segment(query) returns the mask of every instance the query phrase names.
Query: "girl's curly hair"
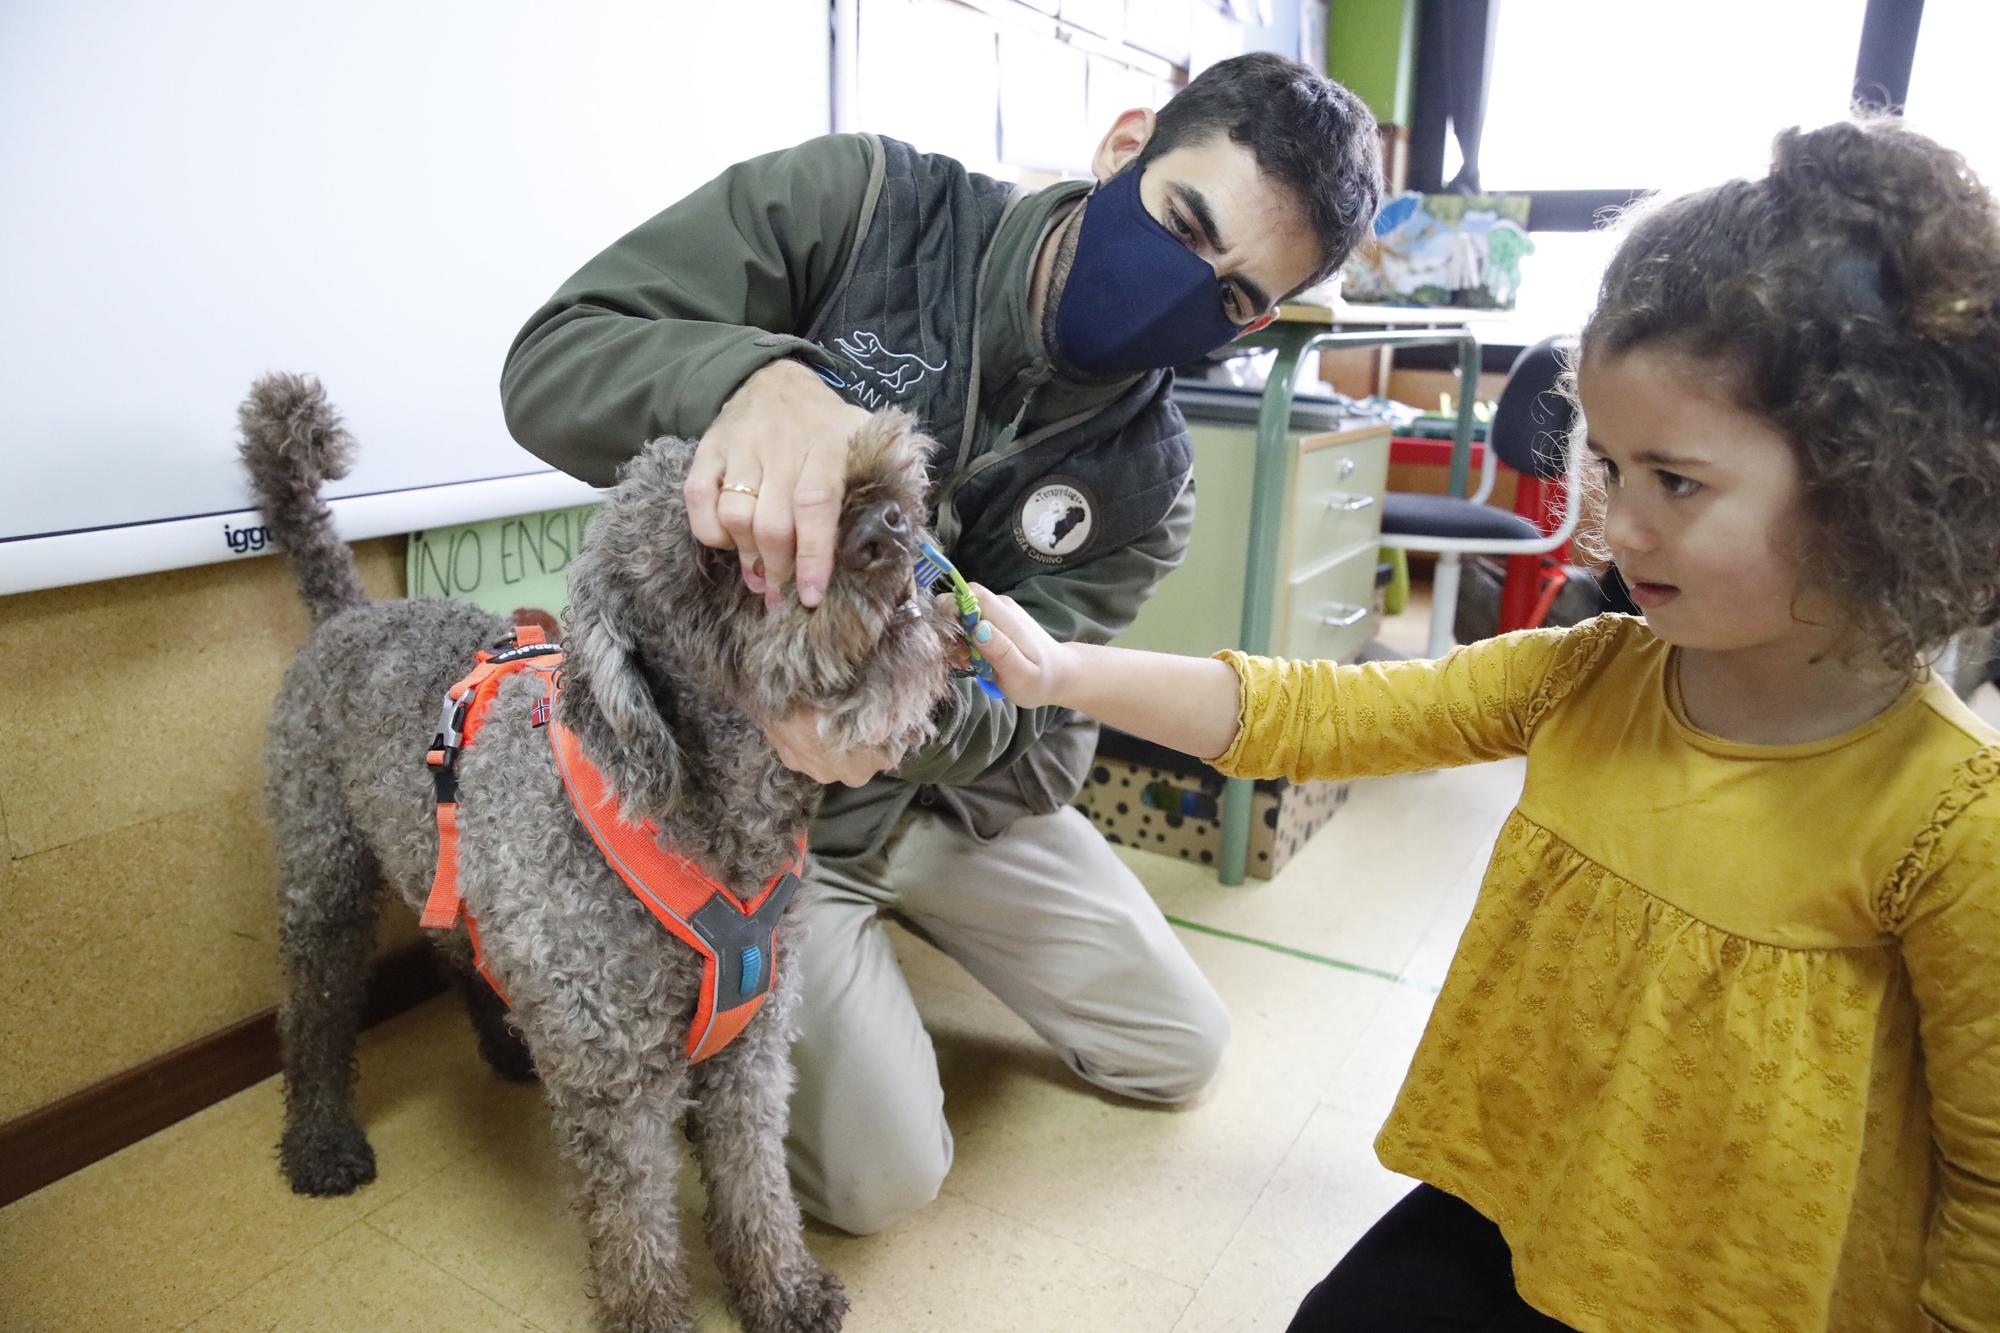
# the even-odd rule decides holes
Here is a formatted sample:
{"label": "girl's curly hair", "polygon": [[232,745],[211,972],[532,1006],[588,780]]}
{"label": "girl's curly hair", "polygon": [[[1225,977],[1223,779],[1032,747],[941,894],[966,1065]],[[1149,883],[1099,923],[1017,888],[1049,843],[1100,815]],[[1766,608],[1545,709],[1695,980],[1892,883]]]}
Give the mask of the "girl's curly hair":
{"label": "girl's curly hair", "polygon": [[1793,444],[1802,470],[1807,521],[1797,545],[1805,577],[1837,598],[1858,637],[1897,670],[1909,670],[1960,631],[2000,617],[2000,209],[1959,155],[1885,116],[1778,134],[1770,174],[1638,206],[1623,221],[1627,234],[1605,274],[1579,350],[1581,362],[1647,345],[1721,365],[1736,388],[1739,405],[1771,420]]}

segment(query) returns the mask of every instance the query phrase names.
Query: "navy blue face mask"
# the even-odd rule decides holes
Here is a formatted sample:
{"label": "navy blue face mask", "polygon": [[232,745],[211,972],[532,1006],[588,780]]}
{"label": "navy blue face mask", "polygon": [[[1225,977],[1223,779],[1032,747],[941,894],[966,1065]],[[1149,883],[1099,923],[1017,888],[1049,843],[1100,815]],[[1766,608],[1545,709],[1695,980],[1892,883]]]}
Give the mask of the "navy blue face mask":
{"label": "navy blue face mask", "polygon": [[1058,302],[1054,330],[1058,358],[1081,371],[1097,374],[1117,374],[1175,367],[1197,359],[1230,341],[1241,331],[1223,312],[1223,290],[1214,269],[1146,211],[1140,196],[1140,169],[1126,168],[1096,189],[1086,202],[1073,261]]}

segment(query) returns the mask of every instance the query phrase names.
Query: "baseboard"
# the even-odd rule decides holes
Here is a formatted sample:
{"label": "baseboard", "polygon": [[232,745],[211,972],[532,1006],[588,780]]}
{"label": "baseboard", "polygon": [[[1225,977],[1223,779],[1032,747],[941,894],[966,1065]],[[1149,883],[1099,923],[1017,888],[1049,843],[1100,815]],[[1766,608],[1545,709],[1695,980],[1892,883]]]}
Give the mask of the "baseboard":
{"label": "baseboard", "polygon": [[[0,1125],[0,1206],[4,1206],[278,1072],[280,1065],[275,1008],[268,1009],[8,1122]],[[381,956],[372,967],[363,1027],[387,1020],[442,992],[447,984],[435,964],[432,946],[421,939]]]}

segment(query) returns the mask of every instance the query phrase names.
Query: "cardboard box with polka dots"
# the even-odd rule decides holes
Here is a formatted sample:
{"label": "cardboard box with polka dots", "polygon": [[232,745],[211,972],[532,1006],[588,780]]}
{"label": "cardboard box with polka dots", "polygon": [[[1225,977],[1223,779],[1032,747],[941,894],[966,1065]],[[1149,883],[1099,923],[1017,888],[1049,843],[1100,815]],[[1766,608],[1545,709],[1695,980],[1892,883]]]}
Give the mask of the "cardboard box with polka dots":
{"label": "cardboard box with polka dots", "polygon": [[[1215,864],[1221,843],[1220,807],[1224,783],[1222,775],[1202,763],[1106,729],[1090,774],[1075,803],[1111,841],[1206,865]],[[1247,869],[1251,877],[1270,878],[1285,866],[1307,839],[1330,819],[1347,797],[1346,782],[1287,783],[1281,780],[1255,783]]]}

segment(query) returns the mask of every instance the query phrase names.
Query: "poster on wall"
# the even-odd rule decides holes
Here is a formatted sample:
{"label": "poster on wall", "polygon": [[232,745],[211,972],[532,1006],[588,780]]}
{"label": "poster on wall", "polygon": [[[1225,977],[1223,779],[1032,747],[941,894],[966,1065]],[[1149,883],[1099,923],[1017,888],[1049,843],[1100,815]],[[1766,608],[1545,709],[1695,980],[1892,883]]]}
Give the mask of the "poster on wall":
{"label": "poster on wall", "polygon": [[1479,195],[1417,194],[1402,193],[1384,205],[1376,217],[1371,240],[1356,249],[1343,268],[1344,294],[1350,302],[1478,309],[1513,309],[1519,289],[1521,259],[1535,252],[1527,231],[1531,198],[1526,195]]}

